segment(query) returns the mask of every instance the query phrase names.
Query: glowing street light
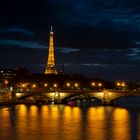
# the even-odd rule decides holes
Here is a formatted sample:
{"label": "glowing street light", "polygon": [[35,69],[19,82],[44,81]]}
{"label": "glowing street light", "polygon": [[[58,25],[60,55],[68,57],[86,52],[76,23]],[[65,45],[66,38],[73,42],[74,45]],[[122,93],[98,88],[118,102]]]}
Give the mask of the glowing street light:
{"label": "glowing street light", "polygon": [[22,86],[21,84],[22,88],[26,87],[26,84],[22,84]]}
{"label": "glowing street light", "polygon": [[32,88],[36,88],[37,87],[35,83],[34,85],[33,83]]}
{"label": "glowing street light", "polygon": [[4,84],[6,85],[10,82],[8,80],[4,80]]}
{"label": "glowing street light", "polygon": [[65,86],[70,87],[70,83],[69,82],[65,84],[67,85]]}
{"label": "glowing street light", "polygon": [[117,82],[117,86],[121,86],[121,83],[119,82]]}
{"label": "glowing street light", "polygon": [[90,84],[94,87],[96,85],[95,82],[93,82]]}
{"label": "glowing street light", "polygon": [[124,82],[120,85],[123,87],[125,87],[126,86]]}
{"label": "glowing street light", "polygon": [[56,88],[58,85],[55,83],[53,86]]}
{"label": "glowing street light", "polygon": [[73,85],[77,88],[79,85],[80,84],[76,83]]}
{"label": "glowing street light", "polygon": [[126,83],[124,82],[118,82],[116,83],[117,87],[121,89],[122,88],[123,90],[126,86]]}
{"label": "glowing street light", "polygon": [[44,87],[47,87],[49,85],[46,83],[45,82]]}
{"label": "glowing street light", "polygon": [[101,87],[102,87],[102,83],[98,83],[98,86]]}

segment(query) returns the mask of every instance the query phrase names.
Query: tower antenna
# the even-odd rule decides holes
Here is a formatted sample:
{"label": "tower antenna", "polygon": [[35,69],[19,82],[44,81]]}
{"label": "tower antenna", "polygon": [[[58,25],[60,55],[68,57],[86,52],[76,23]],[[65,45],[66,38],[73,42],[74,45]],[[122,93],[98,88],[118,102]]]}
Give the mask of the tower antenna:
{"label": "tower antenna", "polygon": [[51,24],[51,32],[53,32],[53,29],[52,31],[53,27]]}

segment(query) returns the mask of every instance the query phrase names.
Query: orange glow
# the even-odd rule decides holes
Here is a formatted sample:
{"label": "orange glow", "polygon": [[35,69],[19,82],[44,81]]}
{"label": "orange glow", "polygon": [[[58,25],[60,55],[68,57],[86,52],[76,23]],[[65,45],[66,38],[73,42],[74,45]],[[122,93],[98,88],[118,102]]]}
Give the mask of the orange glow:
{"label": "orange glow", "polygon": [[18,111],[20,115],[19,120],[22,120],[23,115],[25,117],[27,114],[26,115],[27,111],[27,107],[24,105],[19,105],[18,108],[19,108]]}
{"label": "orange glow", "polygon": [[75,83],[74,86],[77,87],[80,85],[77,83]]}
{"label": "orange glow", "polygon": [[20,93],[16,93],[16,96],[19,97],[22,95]]}
{"label": "orange glow", "polygon": [[130,128],[129,123],[123,123],[125,122],[129,122],[130,116],[129,117],[129,113],[126,109],[118,108],[114,110],[113,115],[113,119],[112,121],[116,122],[120,122],[118,123],[122,125],[117,126],[119,125],[114,125],[113,129],[113,133],[116,135],[114,135],[115,137],[111,139],[116,139],[120,138],[129,140],[130,136],[129,134],[128,136],[129,132],[128,134],[129,128]]}
{"label": "orange glow", "polygon": [[98,86],[101,87],[102,87],[102,83],[98,83]]}
{"label": "orange glow", "polygon": [[[88,116],[87,121],[88,119],[88,124],[89,130],[88,128],[88,133],[92,134],[94,131],[94,134],[96,134],[94,137],[94,139],[104,139],[104,134],[105,130],[103,128],[104,124],[105,126],[106,121],[106,117],[105,110],[107,110],[103,107],[96,107],[98,108],[91,107],[93,108],[89,108],[87,118]],[[89,134],[88,139],[92,139],[92,136],[90,135]],[[94,123],[94,127],[93,125]]]}
{"label": "orange glow", "polygon": [[116,85],[118,86],[125,87],[126,86],[125,82],[117,82]]}
{"label": "orange glow", "polygon": [[4,80],[4,84],[8,85],[7,84],[9,83],[8,80]]}
{"label": "orange glow", "polygon": [[22,84],[22,87],[26,87],[26,84]]}
{"label": "orange glow", "polygon": [[122,85],[123,88],[125,85],[124,81],[121,85]]}
{"label": "orange glow", "polygon": [[66,86],[69,87],[70,87],[70,83],[67,83]]}
{"label": "orange glow", "polygon": [[58,85],[55,83],[53,86],[56,88]]}
{"label": "orange glow", "polygon": [[95,86],[95,82],[92,82],[91,85],[94,86]]}
{"label": "orange glow", "polygon": [[31,115],[30,113],[31,117],[35,118],[33,117],[37,117],[37,112],[38,114],[37,109],[37,107],[33,105],[33,107],[32,105],[30,109],[31,113]]}
{"label": "orange glow", "polygon": [[45,82],[44,87],[47,87],[49,85],[46,83]]}
{"label": "orange glow", "polygon": [[120,86],[121,85],[120,82],[117,82],[117,86]]}
{"label": "orange glow", "polygon": [[35,83],[34,85],[33,83],[32,88],[36,88],[37,87]]}

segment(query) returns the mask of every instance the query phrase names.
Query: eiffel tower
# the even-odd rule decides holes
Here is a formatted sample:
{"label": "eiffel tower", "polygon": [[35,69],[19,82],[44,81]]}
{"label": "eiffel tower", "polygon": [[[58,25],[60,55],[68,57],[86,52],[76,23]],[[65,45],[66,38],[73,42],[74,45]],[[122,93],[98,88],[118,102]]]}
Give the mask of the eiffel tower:
{"label": "eiffel tower", "polygon": [[53,38],[53,34],[52,27],[51,25],[50,37],[49,44],[48,60],[45,72],[45,74],[57,74],[57,71],[55,65],[54,52]]}

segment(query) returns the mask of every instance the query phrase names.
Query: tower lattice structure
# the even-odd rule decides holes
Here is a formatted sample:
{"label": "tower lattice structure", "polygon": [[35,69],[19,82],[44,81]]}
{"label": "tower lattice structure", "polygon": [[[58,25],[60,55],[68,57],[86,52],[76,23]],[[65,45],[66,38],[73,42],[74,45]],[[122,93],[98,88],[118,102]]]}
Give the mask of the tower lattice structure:
{"label": "tower lattice structure", "polygon": [[49,46],[48,59],[46,68],[45,73],[46,74],[57,74],[57,71],[55,65],[54,52],[54,47],[53,36],[52,25],[51,27],[50,35]]}

